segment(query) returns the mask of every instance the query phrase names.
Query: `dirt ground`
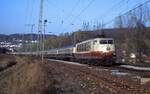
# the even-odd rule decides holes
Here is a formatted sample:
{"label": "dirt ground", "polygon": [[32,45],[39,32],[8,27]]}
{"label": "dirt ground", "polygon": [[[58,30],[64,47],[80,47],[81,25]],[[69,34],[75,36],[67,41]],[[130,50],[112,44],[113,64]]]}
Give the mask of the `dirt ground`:
{"label": "dirt ground", "polygon": [[[11,57],[13,61],[17,62],[13,66],[5,68],[4,70],[0,71],[0,94],[150,94],[150,84],[149,80],[147,81],[142,81],[148,79],[139,79],[139,77],[143,77],[143,75],[141,75],[146,73],[146,77],[150,76],[149,72],[134,72],[127,71],[127,73],[128,74],[117,74],[115,73],[120,73],[113,68],[100,67],[84,65],[72,64],[64,63],[62,62],[45,60],[43,64],[41,62],[38,58],[24,57],[13,56],[9,56],[9,61]],[[7,55],[3,56],[0,55],[0,66],[2,61],[6,61],[7,64],[8,62],[8,57]],[[126,71],[126,70],[120,70],[122,71]]]}

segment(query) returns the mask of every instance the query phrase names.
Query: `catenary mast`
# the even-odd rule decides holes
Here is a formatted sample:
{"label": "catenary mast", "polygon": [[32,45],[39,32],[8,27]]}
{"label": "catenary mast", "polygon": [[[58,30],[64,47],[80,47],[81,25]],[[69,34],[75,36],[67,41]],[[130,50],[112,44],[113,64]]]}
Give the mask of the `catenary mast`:
{"label": "catenary mast", "polygon": [[43,61],[43,54],[41,50],[42,50],[42,45],[43,41],[44,41],[42,37],[43,31],[43,8],[44,0],[40,0],[40,6],[39,11],[39,15],[38,28],[38,40],[37,49],[38,55],[39,53],[41,57],[42,55],[42,63]]}

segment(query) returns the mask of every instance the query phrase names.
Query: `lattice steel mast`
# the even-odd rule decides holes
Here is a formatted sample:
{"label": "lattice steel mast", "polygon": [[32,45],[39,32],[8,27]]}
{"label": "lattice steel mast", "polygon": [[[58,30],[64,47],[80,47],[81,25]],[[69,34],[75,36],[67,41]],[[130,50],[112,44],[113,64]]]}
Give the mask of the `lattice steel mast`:
{"label": "lattice steel mast", "polygon": [[43,26],[43,8],[44,0],[40,0],[40,4],[39,15],[38,30],[38,38],[37,51],[40,55],[41,56],[42,54],[42,63],[43,61],[43,53],[41,52],[42,48],[42,44],[43,40],[42,40]]}

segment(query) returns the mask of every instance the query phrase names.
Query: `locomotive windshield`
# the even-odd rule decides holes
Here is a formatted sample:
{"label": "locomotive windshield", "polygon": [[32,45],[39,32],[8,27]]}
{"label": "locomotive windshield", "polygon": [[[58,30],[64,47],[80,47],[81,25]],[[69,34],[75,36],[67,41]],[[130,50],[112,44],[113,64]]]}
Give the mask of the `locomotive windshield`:
{"label": "locomotive windshield", "polygon": [[100,40],[100,44],[113,44],[113,40]]}
{"label": "locomotive windshield", "polygon": [[113,44],[113,40],[108,40],[108,44]]}
{"label": "locomotive windshield", "polygon": [[107,44],[107,40],[100,40],[100,44]]}

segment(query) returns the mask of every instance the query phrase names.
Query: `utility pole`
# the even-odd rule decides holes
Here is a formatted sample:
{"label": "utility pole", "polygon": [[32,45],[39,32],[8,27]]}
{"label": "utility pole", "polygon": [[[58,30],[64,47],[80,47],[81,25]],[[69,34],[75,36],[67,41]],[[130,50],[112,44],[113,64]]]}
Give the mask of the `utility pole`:
{"label": "utility pole", "polygon": [[103,30],[104,26],[103,21],[101,22],[100,31],[101,35],[100,33],[101,37],[105,37],[105,34]]}
{"label": "utility pole", "polygon": [[[75,32],[71,34],[73,34],[73,40],[72,38],[73,42],[73,45],[77,44],[76,43],[76,33]],[[70,24],[74,27],[75,24]]]}
{"label": "utility pole", "polygon": [[31,41],[30,50],[32,53],[32,46],[33,36],[32,36],[34,28],[35,25],[33,23],[31,26],[31,37],[30,35]]}
{"label": "utility pole", "polygon": [[42,50],[43,54],[42,52],[42,62],[43,64],[44,56],[45,44],[45,30],[46,32],[45,28],[46,26],[47,20],[44,20],[44,29],[42,39],[43,40],[42,43],[43,41],[42,45],[43,45]]}
{"label": "utility pole", "polygon": [[40,0],[40,7],[39,16],[38,29],[38,39],[37,48],[37,52],[38,54],[39,52],[41,57],[42,54],[42,64],[43,62],[43,52],[41,52],[40,54],[41,49],[42,47],[41,43],[42,45],[42,38],[43,24],[43,8],[44,0]]}
{"label": "utility pole", "polygon": [[[30,40],[31,42],[33,40],[33,36],[32,35],[34,28],[35,24],[28,24],[25,26],[30,26],[31,27],[31,31]],[[30,43],[30,51],[32,51],[32,43]]]}
{"label": "utility pole", "polygon": [[142,4],[139,8],[140,13],[139,17],[140,16],[139,20],[137,22],[137,26],[138,24],[137,29],[138,29],[137,32],[137,37],[136,35],[137,39],[137,48],[138,58],[140,63],[143,62],[142,51],[142,43],[141,38],[142,40],[142,35],[141,35],[143,31],[143,25],[142,20],[143,14],[142,13],[143,11]]}
{"label": "utility pole", "polygon": [[25,35],[25,31],[22,35],[22,45],[23,49],[21,51],[25,52],[25,41],[24,37]]}

